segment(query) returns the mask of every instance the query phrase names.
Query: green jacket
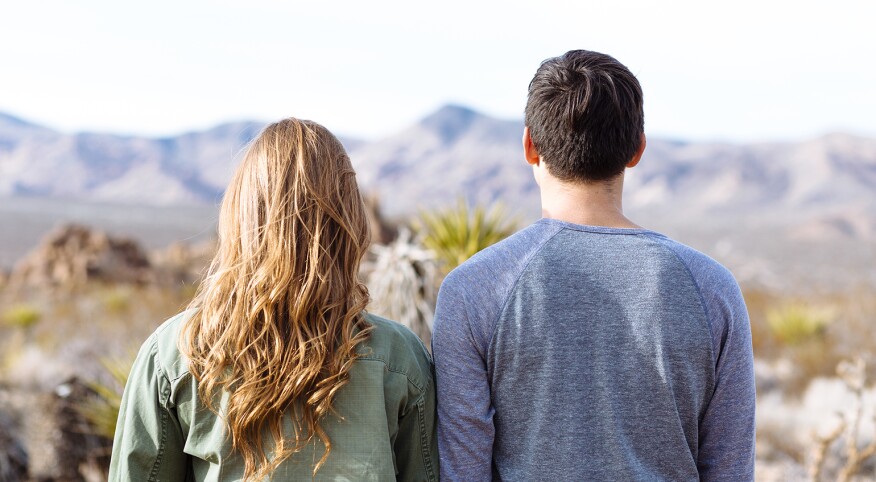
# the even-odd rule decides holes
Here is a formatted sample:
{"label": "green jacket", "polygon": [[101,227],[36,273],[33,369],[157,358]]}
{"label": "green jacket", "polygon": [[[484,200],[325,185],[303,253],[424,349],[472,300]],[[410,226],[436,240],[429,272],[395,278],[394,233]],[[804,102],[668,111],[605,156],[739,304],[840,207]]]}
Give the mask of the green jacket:
{"label": "green jacket", "polygon": [[[324,446],[318,441],[286,460],[273,474],[273,481],[302,480],[361,481],[438,481],[438,464],[434,381],[431,360],[421,341],[404,326],[372,315],[365,316],[374,327],[369,338],[357,348],[362,355],[351,370],[348,383],[336,395],[334,407],[339,417],[330,416],[322,423],[333,444],[331,455],[313,478],[312,465],[322,456]],[[243,479],[243,463],[238,455],[231,453],[223,422],[199,402],[196,382],[188,370],[187,362],[177,349],[178,330],[189,314],[182,313],[164,323],[143,345],[135,361],[123,395],[113,447],[109,481],[225,481]]]}

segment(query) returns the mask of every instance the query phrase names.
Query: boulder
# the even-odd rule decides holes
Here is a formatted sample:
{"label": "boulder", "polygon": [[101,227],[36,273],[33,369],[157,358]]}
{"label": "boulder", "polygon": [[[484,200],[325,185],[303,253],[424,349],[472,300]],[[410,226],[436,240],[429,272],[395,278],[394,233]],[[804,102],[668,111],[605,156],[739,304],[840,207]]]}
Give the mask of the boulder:
{"label": "boulder", "polygon": [[142,284],[154,281],[155,275],[147,255],[137,242],[131,239],[115,237],[82,225],[68,224],[60,227],[46,236],[42,243],[17,264],[10,277],[9,283],[13,286],[44,287],[69,287],[81,285],[90,281],[101,281],[111,283],[129,283]]}
{"label": "boulder", "polygon": [[[78,408],[83,402],[94,396],[94,391],[76,378],[72,378],[60,384],[52,391],[47,392],[33,387],[13,386],[0,387],[0,481],[30,480],[62,482],[87,482],[95,479],[95,474],[102,474],[96,478],[105,480],[112,442],[93,434]],[[4,411],[9,414],[4,422]]]}

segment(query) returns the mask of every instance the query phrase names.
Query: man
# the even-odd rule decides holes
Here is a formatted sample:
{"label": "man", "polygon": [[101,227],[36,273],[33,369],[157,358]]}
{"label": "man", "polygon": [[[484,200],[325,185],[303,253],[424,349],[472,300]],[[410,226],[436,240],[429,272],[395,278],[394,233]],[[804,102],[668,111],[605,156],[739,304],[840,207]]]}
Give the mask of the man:
{"label": "man", "polygon": [[608,55],[578,50],[544,62],[530,83],[522,145],[541,192],[543,219],[473,257],[448,275],[440,290],[432,340],[438,387],[438,425],[442,480],[465,481],[491,480],[669,480],[673,481],[752,480],[754,471],[754,378],[749,318],[737,283],[725,268],[699,252],[639,226],[624,216],[621,203],[624,171],[637,165],[645,148],[642,92],[637,80],[626,67]]}

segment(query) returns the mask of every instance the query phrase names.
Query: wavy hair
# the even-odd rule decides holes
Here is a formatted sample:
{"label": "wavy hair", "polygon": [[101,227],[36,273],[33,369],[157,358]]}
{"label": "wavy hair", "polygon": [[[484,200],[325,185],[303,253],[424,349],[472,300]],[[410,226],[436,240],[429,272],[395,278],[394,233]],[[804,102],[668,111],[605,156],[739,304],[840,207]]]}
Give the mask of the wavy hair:
{"label": "wavy hair", "polygon": [[[259,480],[271,474],[281,462],[316,439],[322,441],[326,450],[312,471],[314,475],[329,456],[332,444],[319,422],[331,412],[334,396],[347,382],[358,344],[367,338],[369,328],[362,314],[368,300],[368,291],[358,277],[359,265],[371,238],[364,206],[349,158],[339,140],[326,129],[314,122],[289,118],[268,126],[252,141],[223,198],[218,227],[218,251],[190,306],[194,313],[182,329],[179,345],[198,384],[198,393],[205,405],[219,415],[214,397],[225,390],[228,399],[222,413],[233,448],[245,462],[245,480]],[[292,416],[293,436],[284,431],[284,417]],[[270,434],[273,444],[262,443],[266,433]]]}

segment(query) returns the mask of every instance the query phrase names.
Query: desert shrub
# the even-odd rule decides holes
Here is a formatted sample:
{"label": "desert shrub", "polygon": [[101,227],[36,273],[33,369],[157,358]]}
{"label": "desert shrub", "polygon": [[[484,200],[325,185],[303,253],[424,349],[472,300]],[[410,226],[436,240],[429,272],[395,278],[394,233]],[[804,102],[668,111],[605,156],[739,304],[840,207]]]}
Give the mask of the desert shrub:
{"label": "desert shrub", "polygon": [[489,210],[481,206],[471,207],[461,198],[456,207],[432,213],[423,211],[416,226],[425,246],[434,252],[446,273],[453,269],[481,250],[507,237],[515,231],[517,222],[511,220],[502,208],[496,207]]}
{"label": "desert shrub", "polygon": [[[865,390],[867,379],[865,362],[861,357],[852,362],[844,361],[837,366],[837,374],[854,396],[856,401],[852,407],[838,407],[840,419],[839,424],[828,434],[816,437],[813,453],[809,469],[810,478],[815,482],[822,480],[835,480],[839,482],[847,482],[854,479],[860,472],[866,463],[876,458],[876,437],[871,434],[866,442],[862,443],[861,427],[864,420]],[[833,474],[826,469],[836,467]]]}
{"label": "desert shrub", "polygon": [[95,391],[96,395],[90,398],[76,408],[89,424],[94,434],[111,440],[114,435],[120,408],[123,391],[134,360],[134,354],[123,358],[106,358],[101,360],[101,364],[105,369],[111,380],[110,384],[96,381],[89,384],[90,388]]}
{"label": "desert shrub", "polygon": [[107,290],[101,296],[104,308],[107,313],[115,315],[122,314],[128,311],[131,306],[132,294],[131,290],[124,286],[118,286]]}
{"label": "desert shrub", "polygon": [[776,339],[787,345],[796,345],[820,337],[824,334],[832,315],[829,310],[817,308],[800,303],[791,303],[768,311],[766,318],[769,327]]}
{"label": "desert shrub", "polygon": [[783,391],[789,395],[801,395],[813,380],[820,377],[828,377],[832,375],[836,366],[847,354],[839,352],[830,339],[815,339],[788,348],[785,356],[790,362],[793,369],[788,378],[784,380]]}
{"label": "desert shrub", "polygon": [[34,325],[42,317],[40,310],[33,306],[28,304],[21,303],[14,305],[3,312],[2,319],[7,326],[12,326],[26,329]]}
{"label": "desert shrub", "polygon": [[774,342],[774,357],[788,360],[793,368],[784,382],[782,389],[788,394],[800,395],[814,378],[832,375],[836,366],[847,354],[838,349],[833,332],[843,329],[836,321],[837,317],[833,310],[816,305],[795,300],[777,300],[774,304],[765,311],[765,323]]}
{"label": "desert shrub", "polygon": [[397,321],[409,327],[428,345],[431,333],[431,326],[437,292],[438,275],[437,262],[433,253],[413,241],[409,231],[402,229],[395,241],[386,246],[372,245],[368,262],[363,267],[363,271],[372,301],[368,308],[371,312]]}
{"label": "desert shrub", "polygon": [[872,331],[873,322],[876,318],[876,299],[872,286],[864,286],[840,292],[828,291],[808,292],[804,299],[798,294],[766,290],[755,287],[745,287],[744,293],[751,319],[752,338],[755,357],[769,364],[786,363],[790,370],[784,371],[778,381],[780,389],[787,395],[801,395],[812,380],[818,377],[832,377],[838,363],[853,354],[876,353],[876,337],[860,335]]}

